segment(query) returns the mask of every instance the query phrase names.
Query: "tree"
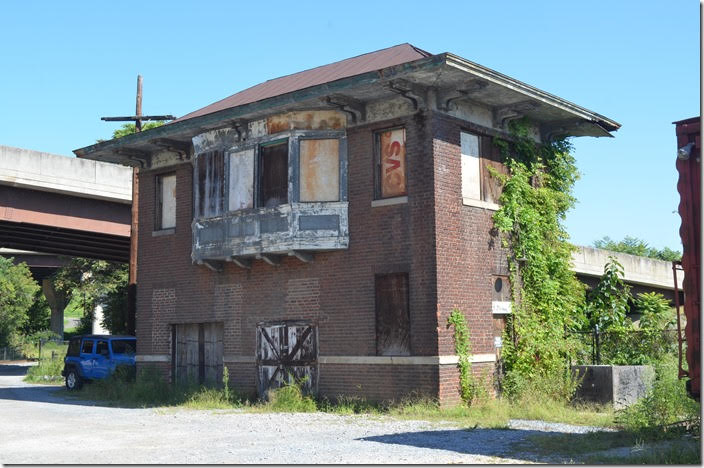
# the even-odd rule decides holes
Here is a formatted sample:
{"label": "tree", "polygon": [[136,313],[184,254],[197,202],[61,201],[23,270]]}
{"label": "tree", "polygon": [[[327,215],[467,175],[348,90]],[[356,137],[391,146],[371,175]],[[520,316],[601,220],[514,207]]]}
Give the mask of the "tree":
{"label": "tree", "polygon": [[38,289],[34,296],[33,303],[27,312],[27,320],[23,325],[21,330],[23,335],[27,336],[50,329],[50,324],[51,310],[45,297],[41,289]]}
{"label": "tree", "polygon": [[601,249],[656,259],[667,261],[674,261],[681,260],[681,252],[665,247],[659,250],[649,246],[647,242],[641,239],[630,236],[625,236],[623,240],[617,242],[605,235],[602,239],[594,241],[593,246]]}
{"label": "tree", "polygon": [[626,315],[629,309],[629,303],[631,299],[630,288],[623,280],[624,273],[622,265],[611,255],[604,267],[604,273],[595,288],[588,294],[585,307],[586,325],[588,329],[593,329],[597,326],[603,331],[612,328],[619,328],[624,326],[626,321]]}
{"label": "tree", "polygon": [[0,257],[0,348],[8,345],[11,338],[18,333],[27,320],[27,313],[32,305],[36,293],[40,288],[31,275],[29,268],[24,262],[17,265],[13,264],[12,258]]}
{"label": "tree", "polygon": [[[92,326],[93,314],[96,305],[107,305],[104,313],[119,316],[127,312],[120,310],[116,310],[114,304],[120,304],[119,300],[115,301],[114,296],[124,296],[124,302],[126,306],[128,271],[128,264],[75,257],[70,262],[55,273],[52,279],[55,289],[61,294],[68,298],[73,297],[77,298],[83,306],[84,315],[79,326],[79,332],[89,332]],[[112,333],[125,333],[125,324],[119,325],[119,318],[104,320],[104,322]]]}

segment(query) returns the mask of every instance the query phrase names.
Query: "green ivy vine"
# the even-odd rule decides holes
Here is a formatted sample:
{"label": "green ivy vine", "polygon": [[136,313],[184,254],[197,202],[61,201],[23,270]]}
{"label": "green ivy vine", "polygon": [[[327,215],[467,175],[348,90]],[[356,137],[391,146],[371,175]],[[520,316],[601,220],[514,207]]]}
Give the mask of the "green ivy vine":
{"label": "green ivy vine", "polygon": [[511,278],[513,310],[508,323],[503,352],[506,375],[503,386],[505,390],[520,392],[521,383],[564,377],[567,373],[567,363],[575,348],[564,332],[575,324],[584,302],[584,288],[571,269],[571,254],[574,248],[568,241],[568,235],[563,224],[567,213],[574,205],[576,201],[572,193],[578,174],[569,142],[563,139],[540,144],[534,141],[527,121],[515,121],[510,124],[511,139],[494,139],[496,145],[500,146],[509,174],[492,173],[503,185],[499,209],[494,216],[494,224],[501,235],[503,246],[508,248],[508,260]]}
{"label": "green ivy vine", "polygon": [[472,403],[477,393],[477,387],[472,375],[471,364],[471,347],[469,330],[464,316],[459,309],[454,309],[448,317],[448,327],[453,326],[454,331],[453,335],[455,346],[455,352],[458,356],[458,363],[460,386],[460,396],[463,402],[468,405]]}

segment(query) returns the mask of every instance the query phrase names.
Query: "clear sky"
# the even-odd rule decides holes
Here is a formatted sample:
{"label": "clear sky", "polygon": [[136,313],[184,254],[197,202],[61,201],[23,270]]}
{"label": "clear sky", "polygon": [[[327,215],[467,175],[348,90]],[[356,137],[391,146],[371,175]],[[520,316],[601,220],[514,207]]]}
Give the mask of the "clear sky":
{"label": "clear sky", "polygon": [[0,144],[66,155],[101,138],[108,138],[119,124],[101,122],[100,116],[133,115],[137,73],[144,76],[143,113],[182,115],[265,80],[405,42],[433,53],[451,52],[559,96],[622,123],[614,138],[581,137],[573,140],[581,178],[575,189],[579,204],[568,216],[567,226],[574,243],[587,245],[605,235],[618,240],[629,234],[646,240],[652,247],[680,248],[676,162],[675,121],[700,115],[700,4],[693,0],[488,1],[353,1],[339,2],[139,1],[100,2],[3,0],[0,9]]}

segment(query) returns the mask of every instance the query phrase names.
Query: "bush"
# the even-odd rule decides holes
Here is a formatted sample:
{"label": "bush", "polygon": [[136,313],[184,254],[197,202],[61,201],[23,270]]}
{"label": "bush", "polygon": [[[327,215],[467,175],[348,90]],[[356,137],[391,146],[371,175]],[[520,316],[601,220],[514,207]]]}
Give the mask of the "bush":
{"label": "bush", "polygon": [[512,402],[537,403],[542,401],[546,401],[565,404],[571,401],[580,382],[572,373],[566,369],[562,372],[544,373],[536,373],[531,375],[510,371],[506,374],[502,383],[502,387],[506,395]]}
{"label": "bush", "polygon": [[633,405],[620,411],[617,415],[616,421],[630,431],[638,433],[650,438],[662,437],[673,433],[673,428],[668,426],[678,422],[689,421],[697,428],[700,424],[700,404],[689,397],[685,387],[685,381],[678,379],[678,369],[676,356],[669,356],[655,365],[656,379],[653,387],[646,396]]}
{"label": "bush", "polygon": [[269,400],[266,405],[270,410],[285,412],[314,412],[318,409],[315,400],[310,396],[303,394],[300,383],[294,383],[290,384],[286,384],[277,389],[269,391]]}
{"label": "bush", "polygon": [[63,357],[52,359],[46,359],[42,360],[35,366],[30,367],[24,380],[31,383],[46,383],[55,384],[63,381],[61,374],[64,364]]}

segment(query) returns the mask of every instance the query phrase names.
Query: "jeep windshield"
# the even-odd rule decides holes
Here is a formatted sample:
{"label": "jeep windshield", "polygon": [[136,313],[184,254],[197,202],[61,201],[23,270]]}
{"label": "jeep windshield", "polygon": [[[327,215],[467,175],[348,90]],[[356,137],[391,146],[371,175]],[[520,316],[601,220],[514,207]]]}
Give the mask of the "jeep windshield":
{"label": "jeep windshield", "polygon": [[111,341],[112,345],[113,354],[120,354],[135,355],[135,348],[136,340],[132,339],[117,339]]}

